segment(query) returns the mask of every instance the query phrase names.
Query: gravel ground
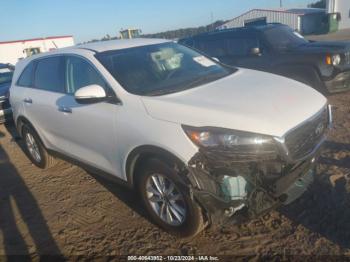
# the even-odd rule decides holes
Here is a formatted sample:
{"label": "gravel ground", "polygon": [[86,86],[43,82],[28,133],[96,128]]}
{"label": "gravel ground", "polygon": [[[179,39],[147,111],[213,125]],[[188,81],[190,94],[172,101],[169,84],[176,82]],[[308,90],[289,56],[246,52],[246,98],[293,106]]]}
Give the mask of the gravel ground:
{"label": "gravel ground", "polygon": [[349,198],[350,182],[350,109],[349,105],[350,93],[333,96],[329,99],[335,107],[335,125],[324,148],[315,183],[301,199],[289,206],[243,225],[226,227],[216,231],[209,229],[190,241],[179,240],[163,232],[149,221],[135,194],[117,185],[89,174],[78,167],[62,161],[56,166],[46,171],[42,171],[31,164],[19,146],[21,142],[13,139],[14,131],[12,126],[0,126],[0,255],[21,254],[29,254],[34,257],[38,254],[61,254],[68,256],[82,255],[87,256],[122,255],[227,255],[242,256],[250,258],[258,258],[262,256],[301,255],[350,255],[350,203]]}

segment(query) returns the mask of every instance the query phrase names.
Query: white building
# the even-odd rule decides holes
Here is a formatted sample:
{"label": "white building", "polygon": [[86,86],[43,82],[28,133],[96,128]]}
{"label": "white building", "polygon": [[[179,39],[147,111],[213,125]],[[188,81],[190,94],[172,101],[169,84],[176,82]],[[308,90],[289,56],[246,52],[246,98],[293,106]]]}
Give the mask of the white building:
{"label": "white building", "polygon": [[[296,8],[294,9],[253,9],[229,21],[223,25],[217,28],[220,29],[242,27],[249,23],[257,21],[265,22],[270,23],[280,23],[285,24],[298,31],[304,34],[311,34],[317,31],[324,18],[326,11],[325,9],[309,8]],[[345,1],[350,1],[350,0],[342,0]]]}
{"label": "white building", "polygon": [[74,45],[74,41],[73,36],[55,36],[53,37],[39,38],[33,39],[21,40],[4,42],[0,42],[0,63],[10,63],[14,65],[21,59],[25,58],[38,53],[47,52],[55,49],[60,48],[66,47]]}
{"label": "white building", "polygon": [[343,29],[350,28],[350,0],[327,0],[327,5],[328,13],[340,13],[339,29]]}

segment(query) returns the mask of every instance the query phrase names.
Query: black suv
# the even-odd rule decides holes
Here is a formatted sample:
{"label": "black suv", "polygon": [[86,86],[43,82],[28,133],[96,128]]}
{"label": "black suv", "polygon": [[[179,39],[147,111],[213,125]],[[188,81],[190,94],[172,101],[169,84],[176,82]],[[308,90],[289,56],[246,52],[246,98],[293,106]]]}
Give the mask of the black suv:
{"label": "black suv", "polygon": [[14,66],[13,66],[9,64],[4,64],[0,63],[0,123],[2,123],[6,121],[7,120],[11,119],[11,113],[12,113],[9,101],[9,91],[11,84],[14,70]]}
{"label": "black suv", "polygon": [[332,93],[344,91],[350,89],[350,42],[317,42],[309,41],[286,25],[278,24],[267,24],[264,25],[222,30],[210,32],[179,40],[179,43],[191,47],[218,59],[223,63],[230,65],[254,69],[282,75],[305,83],[326,95]]}

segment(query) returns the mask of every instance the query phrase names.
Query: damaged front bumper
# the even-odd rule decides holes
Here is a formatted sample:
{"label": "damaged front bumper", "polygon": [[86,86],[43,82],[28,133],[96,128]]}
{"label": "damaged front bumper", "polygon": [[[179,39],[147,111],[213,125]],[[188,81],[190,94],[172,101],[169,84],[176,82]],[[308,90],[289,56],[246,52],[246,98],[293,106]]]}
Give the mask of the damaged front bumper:
{"label": "damaged front bumper", "polygon": [[[194,197],[209,215],[211,224],[219,225],[227,222],[239,214],[244,214],[247,219],[251,219],[279,206],[289,204],[301,196],[307,189],[309,185],[313,182],[315,170],[316,156],[298,163],[286,165],[282,162],[240,163],[232,166],[208,169],[207,160],[203,161],[203,157],[202,153],[198,153],[191,161],[189,166],[191,182],[195,185],[192,191]],[[228,179],[232,180],[231,184],[235,187],[234,192],[227,192]]]}
{"label": "damaged front bumper", "polygon": [[281,139],[276,139],[278,153],[273,157],[263,157],[259,154],[252,158],[224,148],[200,148],[188,163],[188,178],[190,179],[192,195],[206,212],[209,221],[213,225],[218,225],[229,221],[243,214],[246,219],[251,219],[279,206],[291,203],[302,195],[313,181],[316,168],[317,159],[326,136],[327,130],[332,124],[332,117],[331,106],[327,106],[314,116],[289,132]]}

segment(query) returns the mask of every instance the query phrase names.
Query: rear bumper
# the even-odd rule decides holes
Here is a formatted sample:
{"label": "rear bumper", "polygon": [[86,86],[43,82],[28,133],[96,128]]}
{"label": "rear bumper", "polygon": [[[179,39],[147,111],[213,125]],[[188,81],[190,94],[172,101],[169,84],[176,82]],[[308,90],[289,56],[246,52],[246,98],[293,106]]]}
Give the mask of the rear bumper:
{"label": "rear bumper", "polygon": [[324,82],[329,93],[335,93],[342,92],[350,90],[350,71],[346,71],[338,74],[332,79]]}

